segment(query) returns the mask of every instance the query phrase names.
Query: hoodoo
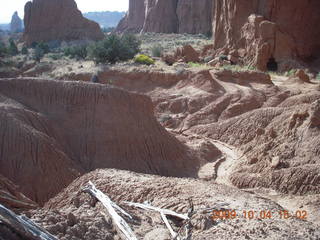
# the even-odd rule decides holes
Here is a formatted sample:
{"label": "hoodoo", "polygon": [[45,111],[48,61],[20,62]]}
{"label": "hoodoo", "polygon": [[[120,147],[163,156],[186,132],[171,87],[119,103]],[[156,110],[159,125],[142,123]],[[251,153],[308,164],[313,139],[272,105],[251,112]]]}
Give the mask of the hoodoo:
{"label": "hoodoo", "polygon": [[[26,3],[25,7],[24,26],[25,24],[24,39],[28,45],[34,42],[57,40],[97,40],[103,38],[103,34],[98,24],[83,17],[81,13],[77,8],[77,6],[74,0],[34,0]],[[49,10],[51,14],[47,14]]]}

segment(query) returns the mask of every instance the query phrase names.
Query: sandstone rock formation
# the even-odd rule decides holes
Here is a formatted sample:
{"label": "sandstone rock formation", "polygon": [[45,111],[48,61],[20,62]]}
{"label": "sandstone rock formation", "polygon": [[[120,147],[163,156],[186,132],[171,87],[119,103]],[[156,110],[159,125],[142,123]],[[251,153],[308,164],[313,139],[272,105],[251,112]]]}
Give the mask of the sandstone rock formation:
{"label": "sandstone rock formation", "polygon": [[180,60],[181,61],[185,63],[194,62],[198,62],[200,61],[199,54],[191,45],[185,45],[185,46],[178,48],[177,48],[173,54],[165,54],[161,57],[163,61],[170,65]]}
{"label": "sandstone rock formation", "polygon": [[178,19],[176,13],[177,4],[177,0],[170,1],[148,0],[146,2],[145,20],[143,27],[143,32],[147,32],[170,33],[177,33],[179,28],[178,23]]}
{"label": "sandstone rock formation", "polygon": [[14,33],[17,32],[21,32],[23,30],[22,21],[18,15],[17,10],[13,15],[11,20],[10,27],[10,31]]}
{"label": "sandstone rock formation", "polygon": [[212,12],[211,10],[213,6],[213,0],[178,0],[177,8],[176,12],[177,12],[179,30],[178,33],[187,33],[196,34],[201,33],[210,35],[212,31]]}
{"label": "sandstone rock formation", "polygon": [[129,10],[126,16],[119,24],[116,31],[121,32],[141,32],[174,33],[184,33],[197,34],[201,33],[206,34],[210,33],[212,29],[212,0],[175,0],[169,1],[149,0],[145,1],[141,0],[130,0],[129,5]]}
{"label": "sandstone rock formation", "polygon": [[223,0],[221,1],[214,1],[214,14],[213,26],[214,46],[218,51],[219,54],[225,54],[232,50],[246,51],[243,57],[244,63],[256,66],[261,70],[268,70],[267,64],[273,57],[280,70],[286,70],[290,68],[297,68],[301,62],[309,62],[320,56],[320,47],[319,42],[320,32],[319,28],[305,27],[308,26],[315,26],[320,20],[320,2],[316,0],[306,1],[292,0],[279,1],[257,0],[242,0],[238,1],[232,0]]}
{"label": "sandstone rock formation", "polygon": [[98,168],[110,168],[127,169],[138,172],[158,174],[169,176],[195,176],[199,163],[193,153],[165,130],[156,120],[153,115],[153,107],[151,102],[146,96],[130,93],[103,85],[90,83],[56,81],[52,80],[18,79],[1,79],[0,84],[0,116],[1,122],[0,133],[2,137],[0,153],[0,173],[21,188],[21,192],[33,200],[41,204],[56,194],[80,174]]}
{"label": "sandstone rock formation", "polygon": [[127,13],[124,18],[120,21],[117,27],[116,31],[121,32],[131,32],[136,33],[140,32],[143,26],[145,19],[145,2],[142,0],[130,0],[129,3],[129,9]]}
{"label": "sandstone rock formation", "polygon": [[83,17],[81,13],[77,8],[77,6],[74,0],[34,0],[26,3],[25,8],[24,24],[25,26],[24,37],[25,42],[29,45],[34,42],[57,40],[98,40],[103,38],[103,34],[98,24]]}

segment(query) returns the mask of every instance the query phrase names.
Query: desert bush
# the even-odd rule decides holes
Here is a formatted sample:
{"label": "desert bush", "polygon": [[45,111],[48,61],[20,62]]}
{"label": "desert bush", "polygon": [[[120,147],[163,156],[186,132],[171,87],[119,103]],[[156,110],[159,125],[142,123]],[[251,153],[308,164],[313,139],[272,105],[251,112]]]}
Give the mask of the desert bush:
{"label": "desert bush", "polygon": [[220,55],[219,58],[220,61],[227,61],[228,59],[229,58],[225,55]]}
{"label": "desert bush", "polygon": [[119,61],[123,61],[131,59],[139,52],[140,48],[140,40],[133,35],[126,35],[120,36],[112,34],[108,36],[103,40],[93,44],[88,47],[88,54],[89,58],[95,61],[95,63],[106,63],[108,62],[113,64]]}
{"label": "desert bush", "polygon": [[64,56],[60,53],[52,53],[48,54],[48,57],[53,60],[57,60],[62,58]]}
{"label": "desert bush", "polygon": [[192,62],[188,62],[188,65],[191,67],[199,67],[203,66],[203,64]]}
{"label": "desert bush", "polygon": [[10,39],[9,42],[8,53],[12,56],[14,56],[18,54],[18,49],[13,39]]}
{"label": "desert bush", "polygon": [[87,45],[77,45],[79,46],[74,46],[68,47],[63,50],[65,56],[68,56],[72,58],[77,58],[84,59],[86,58],[88,53],[87,50]]}
{"label": "desert bush", "polygon": [[3,57],[6,53],[7,55],[7,49],[6,45],[2,42],[0,42],[0,57]]}
{"label": "desert bush", "polygon": [[50,52],[49,44],[48,46],[48,44],[44,42],[41,42],[36,46],[42,49],[45,55],[46,54]]}
{"label": "desert bush", "polygon": [[151,50],[153,58],[154,57],[161,57],[162,53],[164,49],[163,48],[160,44],[155,44],[157,45],[152,46]]}
{"label": "desert bush", "polygon": [[24,46],[21,51],[21,54],[26,55],[28,54],[28,48],[25,46]]}
{"label": "desert bush", "polygon": [[148,56],[142,54],[138,54],[140,55],[137,55],[134,59],[135,62],[140,64],[151,65],[155,63],[155,61],[151,58]]}
{"label": "desert bush", "polygon": [[35,49],[33,56],[33,59],[37,61],[37,62],[41,62],[40,61],[44,55],[45,54],[43,49],[41,47],[37,46]]}
{"label": "desert bush", "polygon": [[288,77],[294,76],[297,70],[296,69],[293,69],[289,70],[287,73],[286,71],[286,76],[290,76]]}
{"label": "desert bush", "polygon": [[50,52],[50,48],[48,44],[48,43],[43,42],[37,43],[39,42],[34,42],[31,44],[31,48],[35,49],[38,48],[42,49],[43,53],[46,54]]}

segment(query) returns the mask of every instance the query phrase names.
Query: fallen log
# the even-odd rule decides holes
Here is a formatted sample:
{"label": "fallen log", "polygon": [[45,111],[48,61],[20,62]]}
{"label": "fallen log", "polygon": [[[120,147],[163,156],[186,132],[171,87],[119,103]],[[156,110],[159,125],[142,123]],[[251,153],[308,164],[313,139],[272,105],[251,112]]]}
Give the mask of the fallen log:
{"label": "fallen log", "polygon": [[2,205],[0,203],[0,223],[10,229],[15,233],[21,236],[26,239],[31,240],[58,240],[58,239],[39,226],[36,225],[36,224],[26,217],[17,215],[13,212]]}
{"label": "fallen log", "polygon": [[156,211],[161,213],[162,212],[166,215],[174,216],[175,217],[185,220],[189,219],[189,217],[187,215],[183,214],[179,214],[173,211],[167,209],[163,209],[156,207],[154,207],[150,205],[138,203],[129,202],[125,201],[124,203],[128,204],[126,205],[137,207],[142,209]]}
{"label": "fallen log", "polygon": [[126,239],[131,240],[137,240],[137,239],[130,227],[124,219],[117,213],[115,209],[127,216],[129,216],[132,220],[132,217],[122,209],[113,202],[112,201],[109,197],[96,188],[93,183],[90,180],[87,187],[82,190],[87,193],[99,200],[106,208],[112,219],[117,226],[124,235],[125,235]]}
{"label": "fallen log", "polygon": [[[127,205],[137,207],[146,210],[156,211],[160,213],[161,217],[169,231],[172,237],[172,239],[180,240],[181,239],[178,234],[178,233],[175,232],[171,226],[166,216],[167,215],[176,217],[181,219],[185,221],[188,220],[190,220],[190,217],[186,215],[182,214],[179,214],[173,211],[166,209],[164,209],[145,204],[129,202],[125,202]],[[193,210],[193,205],[192,207],[192,212]]]}

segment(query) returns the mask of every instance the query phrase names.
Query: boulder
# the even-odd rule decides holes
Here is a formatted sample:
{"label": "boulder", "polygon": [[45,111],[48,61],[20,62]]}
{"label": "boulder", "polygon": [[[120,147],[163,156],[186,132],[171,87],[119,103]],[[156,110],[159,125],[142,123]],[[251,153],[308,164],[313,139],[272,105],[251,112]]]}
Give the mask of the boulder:
{"label": "boulder", "polygon": [[310,77],[306,74],[304,70],[300,69],[295,73],[295,76],[301,80],[301,81],[309,83],[310,81]]}
{"label": "boulder", "polygon": [[35,42],[59,40],[64,40],[68,41],[73,40],[98,40],[103,38],[103,34],[98,24],[83,17],[81,13],[77,8],[77,6],[74,0],[34,0],[26,3],[24,21],[25,29],[23,37],[27,45],[29,45]]}
{"label": "boulder", "polygon": [[190,45],[185,45],[185,46],[177,48],[173,54],[164,54],[161,59],[169,65],[171,65],[174,63],[179,61],[187,63],[190,62],[199,62],[200,60],[199,56],[201,55]]}

